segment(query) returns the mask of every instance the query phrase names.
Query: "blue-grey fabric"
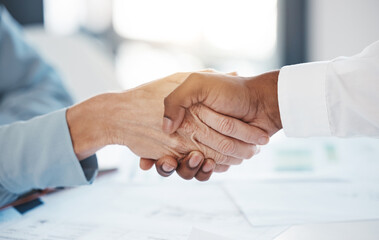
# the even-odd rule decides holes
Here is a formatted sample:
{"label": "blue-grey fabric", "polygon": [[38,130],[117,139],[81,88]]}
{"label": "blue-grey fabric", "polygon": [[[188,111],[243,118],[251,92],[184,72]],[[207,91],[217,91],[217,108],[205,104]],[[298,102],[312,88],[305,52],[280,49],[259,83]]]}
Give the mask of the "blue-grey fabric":
{"label": "blue-grey fabric", "polygon": [[97,172],[97,161],[96,155],[79,162],[74,153],[69,131],[66,120],[66,107],[72,104],[73,100],[65,88],[58,74],[39,56],[37,52],[24,41],[20,26],[14,21],[4,7],[0,6],[0,206],[15,200],[19,195],[34,189],[42,189],[47,187],[72,186],[91,183]]}

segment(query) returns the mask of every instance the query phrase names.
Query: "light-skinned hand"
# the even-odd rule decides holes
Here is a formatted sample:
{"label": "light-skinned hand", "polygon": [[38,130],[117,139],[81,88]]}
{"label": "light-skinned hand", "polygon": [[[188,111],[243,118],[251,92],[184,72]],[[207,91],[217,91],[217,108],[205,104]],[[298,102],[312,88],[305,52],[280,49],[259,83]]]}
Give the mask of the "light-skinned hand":
{"label": "light-skinned hand", "polygon": [[[164,133],[161,128],[164,105],[162,100],[166,96],[188,77],[192,73],[178,73],[122,93],[110,93],[97,96],[72,107],[67,110],[67,120],[75,152],[79,159],[83,159],[89,156],[102,147],[109,144],[118,144],[127,146],[137,155],[146,159],[159,159],[166,156],[187,164],[180,164],[179,170],[188,165],[196,174],[203,163],[211,170],[205,173],[211,173],[214,169],[222,171],[227,165],[240,164],[243,158],[251,158],[256,150],[256,145],[225,136],[210,128],[203,123],[203,118],[210,117],[216,121],[220,121],[223,116],[202,105],[193,106],[185,110],[184,120],[175,133],[171,134]],[[196,176],[201,180],[207,178],[200,175],[205,172],[201,172]],[[184,172],[182,176],[187,179],[192,177]],[[194,151],[202,152],[203,156],[197,152],[189,154]],[[239,121],[234,118],[229,121]],[[211,160],[215,161],[212,165]]]}

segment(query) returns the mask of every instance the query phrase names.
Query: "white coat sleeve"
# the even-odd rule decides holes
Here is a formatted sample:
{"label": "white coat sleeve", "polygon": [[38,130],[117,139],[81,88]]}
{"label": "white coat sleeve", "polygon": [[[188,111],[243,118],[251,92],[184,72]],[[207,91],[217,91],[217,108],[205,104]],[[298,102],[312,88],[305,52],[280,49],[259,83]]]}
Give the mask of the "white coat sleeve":
{"label": "white coat sleeve", "polygon": [[318,62],[286,66],[280,70],[278,82],[278,92],[279,106],[282,123],[285,134],[290,137],[333,136],[342,137],[356,137],[360,136],[373,137],[379,137],[379,40],[365,49],[360,53],[351,57],[340,57],[330,61]]}

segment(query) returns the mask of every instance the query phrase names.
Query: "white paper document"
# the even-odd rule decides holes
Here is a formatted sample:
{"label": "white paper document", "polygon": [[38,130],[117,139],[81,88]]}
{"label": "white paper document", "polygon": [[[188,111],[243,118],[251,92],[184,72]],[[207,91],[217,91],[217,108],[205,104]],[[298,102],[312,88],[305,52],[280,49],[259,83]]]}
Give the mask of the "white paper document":
{"label": "white paper document", "polygon": [[193,229],[192,230],[190,236],[188,240],[231,240],[223,237],[212,233],[195,228]]}
{"label": "white paper document", "polygon": [[226,186],[232,197],[253,226],[291,225],[296,224],[360,220],[379,219],[379,184],[356,184],[345,182],[286,182],[274,181],[276,182],[246,183],[230,184]]}
{"label": "white paper document", "polygon": [[313,224],[294,226],[289,229],[275,239],[276,240],[321,240],[334,240],[338,239],[349,240],[375,240],[379,239],[379,221],[362,221],[360,222],[351,222],[335,223]]}
{"label": "white paper document", "polygon": [[250,239],[267,240],[280,233],[283,229],[268,227],[253,228],[247,221],[222,187],[218,185],[204,184],[188,184],[184,182],[180,184],[173,184],[137,185],[119,184],[111,182],[98,181],[91,186],[86,186],[57,192],[42,198],[44,205],[25,214],[19,219],[5,223],[0,223],[0,239],[35,240],[39,239],[54,240],[70,239],[75,240],[98,240],[102,239],[125,240],[149,240],[153,239],[168,240],[187,240],[193,228],[201,229],[207,232],[216,234],[231,240],[246,240]]}

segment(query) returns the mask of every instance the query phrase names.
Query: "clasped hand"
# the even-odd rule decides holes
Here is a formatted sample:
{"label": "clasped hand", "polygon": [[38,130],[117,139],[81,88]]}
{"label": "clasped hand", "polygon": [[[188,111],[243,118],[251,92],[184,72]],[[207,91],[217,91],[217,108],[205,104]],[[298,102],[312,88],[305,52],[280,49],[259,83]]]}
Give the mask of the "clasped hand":
{"label": "clasped hand", "polygon": [[276,120],[275,99],[270,100],[271,86],[276,81],[261,81],[260,77],[252,78],[244,78],[239,76],[209,72],[196,72],[194,73],[177,73],[121,93],[110,93],[99,95],[72,107],[67,110],[67,121],[70,131],[74,150],[79,160],[83,159],[93,154],[102,147],[111,144],[125,145],[141,158],[140,167],[145,170],[149,169],[155,164],[159,173],[163,176],[169,176],[174,170],[185,179],[195,178],[201,181],[207,180],[213,172],[222,172],[227,170],[229,166],[239,164],[245,159],[251,158],[258,151],[257,144],[262,145],[268,142],[269,136],[281,128]]}
{"label": "clasped hand", "polygon": [[[205,125],[206,133],[210,129],[213,136],[201,136],[200,141],[207,146],[219,152],[226,158],[228,154],[233,153],[235,157],[240,157],[239,161],[216,161],[215,171],[226,171],[230,165],[241,162],[241,158],[251,158],[243,152],[248,152],[249,146],[257,152],[256,144],[264,145],[268,143],[268,136],[273,134],[281,128],[280,117],[278,112],[276,92],[277,72],[268,73],[254,78],[247,78],[211,72],[198,72],[189,74],[181,84],[164,99],[165,109],[163,124],[163,130],[167,133],[171,134],[186,126],[188,122],[188,110],[196,106],[207,111],[199,111],[197,115],[199,120]],[[196,169],[191,170],[191,165],[183,165],[189,157],[177,162],[173,157],[165,156],[156,162],[158,172],[163,176],[169,176],[164,166],[170,166],[169,170],[177,169],[178,174],[188,180],[194,176],[199,180],[207,180],[211,174],[211,161],[207,159],[200,170]],[[141,159],[141,169],[149,169],[155,162],[147,159]],[[198,152],[192,156],[197,156],[198,162],[202,159]]]}

